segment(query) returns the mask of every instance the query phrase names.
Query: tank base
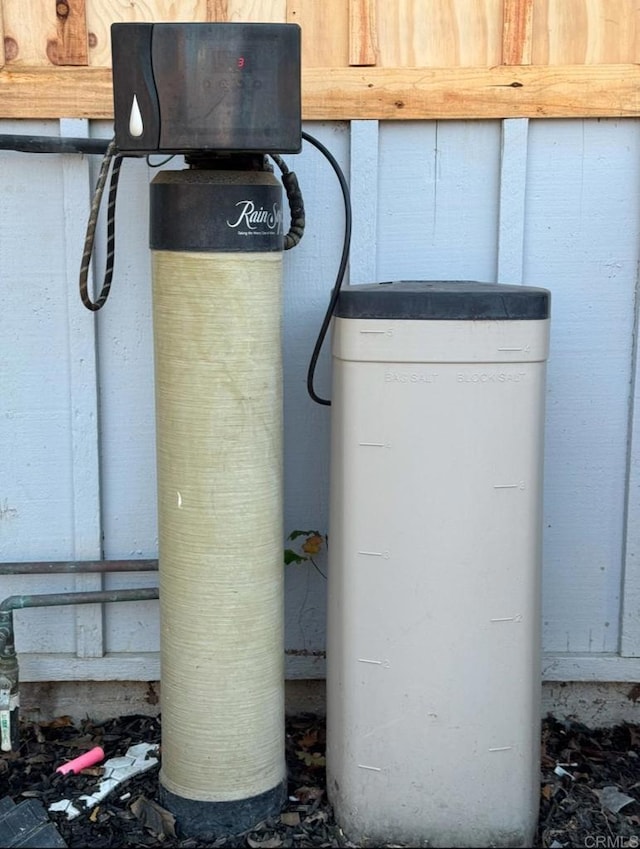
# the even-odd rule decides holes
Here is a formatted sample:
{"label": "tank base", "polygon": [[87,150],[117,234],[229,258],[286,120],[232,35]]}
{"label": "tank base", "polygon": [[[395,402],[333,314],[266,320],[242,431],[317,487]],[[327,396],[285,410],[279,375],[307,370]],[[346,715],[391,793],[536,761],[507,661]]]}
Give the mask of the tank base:
{"label": "tank base", "polygon": [[237,834],[248,830],[269,817],[279,815],[285,802],[287,785],[286,780],[275,787],[258,795],[244,799],[218,802],[195,800],[178,796],[159,784],[159,803],[175,816],[178,832],[181,837],[194,837],[211,836],[215,838]]}

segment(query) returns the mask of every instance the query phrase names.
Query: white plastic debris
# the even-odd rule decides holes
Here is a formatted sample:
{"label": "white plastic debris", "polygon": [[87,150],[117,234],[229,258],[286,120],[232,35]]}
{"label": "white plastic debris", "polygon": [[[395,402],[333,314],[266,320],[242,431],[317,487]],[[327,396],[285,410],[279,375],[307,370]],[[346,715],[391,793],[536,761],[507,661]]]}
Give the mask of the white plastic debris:
{"label": "white plastic debris", "polygon": [[72,819],[78,816],[82,812],[73,805],[71,801],[67,799],[63,799],[50,805],[48,809],[50,811],[59,812],[66,812],[68,819]]}
{"label": "white plastic debris", "polygon": [[606,808],[617,814],[622,808],[636,800],[632,797],[620,792],[616,786],[606,786],[599,790],[593,791],[599,796],[602,807]]}
{"label": "white plastic debris", "polygon": [[555,768],[554,771],[555,774],[562,777],[565,776],[574,779],[574,776],[568,771],[558,764]]}
{"label": "white plastic debris", "polygon": [[[130,747],[124,756],[108,759],[104,765],[104,775],[95,793],[80,796],[77,802],[84,803],[84,811],[89,810],[95,806],[119,785],[130,778],[155,766],[158,762],[158,758],[150,756],[150,752],[157,750],[157,744],[140,743]],[[51,805],[48,810],[66,812],[68,819],[72,819],[83,813],[69,800],[62,800]]]}

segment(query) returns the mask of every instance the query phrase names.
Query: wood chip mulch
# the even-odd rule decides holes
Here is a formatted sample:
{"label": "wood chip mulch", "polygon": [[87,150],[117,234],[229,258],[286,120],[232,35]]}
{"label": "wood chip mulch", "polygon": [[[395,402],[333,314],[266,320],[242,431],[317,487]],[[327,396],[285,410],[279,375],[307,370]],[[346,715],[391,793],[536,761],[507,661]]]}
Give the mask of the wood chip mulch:
{"label": "wood chip mulch", "polygon": [[[302,715],[287,719],[288,802],[281,815],[235,837],[203,839],[184,838],[176,835],[172,816],[157,804],[158,767],[129,779],[95,807],[70,821],[63,812],[49,815],[69,847],[178,847],[182,849],[220,847],[354,847],[336,824],[326,798],[324,769],[325,729],[322,717]],[[608,729],[592,730],[580,724],[548,717],[542,724],[541,750],[542,760],[540,818],[535,847],[640,846],[640,725],[623,725]],[[48,723],[23,723],[21,751],[0,757],[0,799],[7,796],[17,803],[29,798],[39,799],[46,807],[63,798],[77,799],[94,791],[101,769],[95,766],[79,775],[59,776],[55,767],[98,745],[104,747],[106,759],[123,755],[132,744],[160,742],[160,719],[135,715],[116,718],[100,723],[87,720],[75,725],[65,716]]]}

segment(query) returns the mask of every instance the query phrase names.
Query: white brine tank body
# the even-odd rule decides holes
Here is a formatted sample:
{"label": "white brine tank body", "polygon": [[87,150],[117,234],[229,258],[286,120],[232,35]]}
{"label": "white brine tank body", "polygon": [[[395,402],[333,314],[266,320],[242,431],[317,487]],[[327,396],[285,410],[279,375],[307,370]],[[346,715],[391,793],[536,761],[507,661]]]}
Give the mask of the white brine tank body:
{"label": "white brine tank body", "polygon": [[241,831],[280,811],[285,796],[283,642],[281,297],[282,267],[281,184],[267,171],[191,170],[159,173],[151,185],[151,229],[156,392],[162,700],[162,763],[159,798],[176,817],[182,835],[223,834]]}
{"label": "white brine tank body", "polygon": [[532,845],[539,803],[540,690],[540,598],[544,398],[549,332],[549,293],[545,289],[466,282],[403,282],[346,287],[337,304],[334,335],[327,685],[327,787],[339,823],[351,839],[419,845],[468,847]]}

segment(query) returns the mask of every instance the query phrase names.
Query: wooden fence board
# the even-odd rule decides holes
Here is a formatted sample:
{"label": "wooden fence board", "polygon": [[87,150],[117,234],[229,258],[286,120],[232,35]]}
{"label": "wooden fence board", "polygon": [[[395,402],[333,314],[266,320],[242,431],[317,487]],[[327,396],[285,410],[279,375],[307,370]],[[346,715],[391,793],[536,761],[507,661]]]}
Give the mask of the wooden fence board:
{"label": "wooden fence board", "polygon": [[508,65],[531,64],[533,9],[533,0],[504,0],[503,17],[502,63]]}
{"label": "wooden fence board", "polygon": [[632,116],[640,113],[640,67],[636,65],[600,65],[551,68],[538,66],[431,69],[422,68],[392,69],[375,68],[359,69],[310,69],[303,75],[303,114],[310,119],[416,119],[439,118],[575,117]]}
{"label": "wooden fence board", "polygon": [[150,2],[120,3],[114,5],[113,0],[87,0],[87,27],[89,32],[90,64],[94,67],[111,67],[110,36],[110,25],[115,22],[170,21],[198,21],[213,20],[209,15],[214,3],[225,6],[231,4],[232,0],[182,0],[175,2],[168,0],[154,0]]}
{"label": "wooden fence board", "polygon": [[[109,27],[113,21],[174,20],[206,21],[211,19],[297,22],[302,28],[303,62],[303,115],[309,120],[508,118],[527,117],[624,117],[640,115],[640,5],[623,0],[459,0],[219,0],[139,0],[114,4],[111,0],[66,0],[61,5],[75,12],[74,36],[59,33],[54,0],[0,0],[5,32],[5,64],[0,73],[0,118],[112,118]],[[55,62],[80,63],[77,68],[55,66]]]}
{"label": "wooden fence board", "polygon": [[465,0],[398,0],[391,2],[379,0],[377,8],[377,28],[379,43],[379,65],[386,67],[459,67],[491,66],[500,63],[502,46],[502,0],[478,0],[472,4]]}
{"label": "wooden fence board", "polygon": [[[523,66],[517,67],[429,69],[335,68],[310,68],[303,72],[303,119],[310,120],[390,119],[394,120],[527,117],[540,118],[575,117],[632,117],[640,114],[640,66],[636,64],[557,67]],[[0,118],[50,118],[58,116],[109,119],[113,117],[110,69],[60,68],[54,71],[40,68],[11,69],[7,66],[0,76]]]}
{"label": "wooden fence board", "polygon": [[4,22],[4,16],[2,6],[0,3],[0,69],[4,68],[5,60],[5,45]]}
{"label": "wooden fence board", "polygon": [[629,63],[640,61],[640,6],[627,0],[535,0],[533,15],[533,45],[532,62],[540,65],[597,64]]}
{"label": "wooden fence board", "polygon": [[57,42],[57,23],[55,3],[37,0],[27,3],[22,0],[2,0],[6,58],[8,67],[27,66],[52,66],[48,52]]}
{"label": "wooden fence board", "polygon": [[[344,66],[349,65],[349,40],[348,21],[344,0],[324,0],[320,3],[307,0],[287,0],[286,9],[286,22],[296,23],[301,27],[302,53],[302,63],[304,68],[321,67]],[[330,36],[327,32],[330,27]]]}
{"label": "wooden fence board", "polygon": [[51,63],[58,65],[88,65],[88,41],[85,0],[56,0],[57,37],[48,52]]}
{"label": "wooden fence board", "polygon": [[349,64],[353,66],[369,66],[377,64],[377,55],[378,51],[376,25],[376,10],[374,0],[349,0]]}

